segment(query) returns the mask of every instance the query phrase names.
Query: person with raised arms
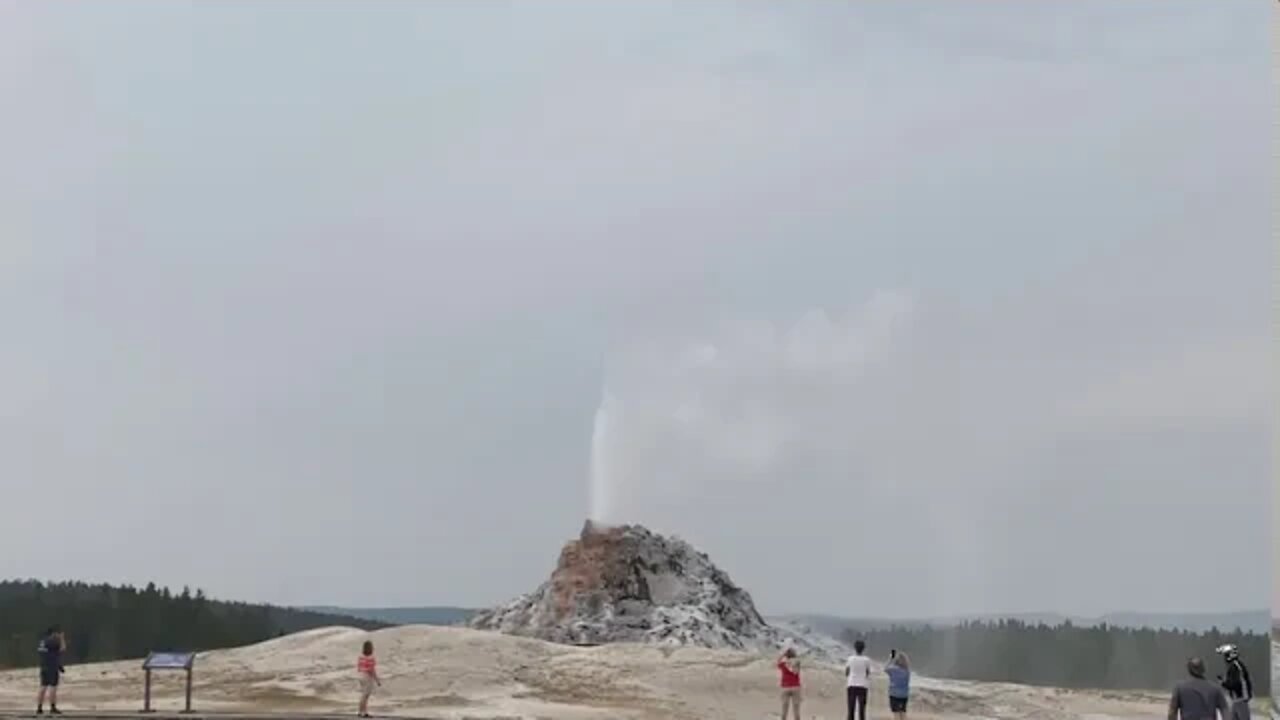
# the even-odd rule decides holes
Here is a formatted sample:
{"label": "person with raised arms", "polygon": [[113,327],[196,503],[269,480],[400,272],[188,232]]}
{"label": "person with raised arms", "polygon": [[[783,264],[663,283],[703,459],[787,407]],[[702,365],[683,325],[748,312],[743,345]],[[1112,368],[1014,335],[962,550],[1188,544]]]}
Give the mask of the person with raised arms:
{"label": "person with raised arms", "polygon": [[50,714],[62,715],[57,706],[57,694],[61,676],[65,671],[62,660],[62,655],[66,648],[65,636],[60,626],[56,625],[48,629],[38,645],[40,684],[38,695],[36,715],[44,714],[44,703],[47,696],[50,706]]}
{"label": "person with raised arms", "polygon": [[892,649],[890,653],[890,657],[884,668],[889,680],[888,697],[890,711],[896,720],[906,720],[907,707],[909,696],[910,679],[911,673],[909,659],[905,653]]}
{"label": "person with raised arms", "polygon": [[801,720],[801,693],[800,662],[794,647],[787,647],[777,661],[777,666],[781,676],[780,680],[782,707],[781,720],[787,720],[788,708],[792,711],[794,720]]}

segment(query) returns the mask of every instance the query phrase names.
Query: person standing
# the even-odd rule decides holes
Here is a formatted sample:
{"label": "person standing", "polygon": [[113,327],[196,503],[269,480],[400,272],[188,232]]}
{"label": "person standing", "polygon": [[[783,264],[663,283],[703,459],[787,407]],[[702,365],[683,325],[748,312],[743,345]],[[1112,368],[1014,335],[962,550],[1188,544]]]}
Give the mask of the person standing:
{"label": "person standing", "polygon": [[781,720],[787,720],[788,708],[792,710],[794,720],[801,720],[801,692],[800,663],[794,648],[788,647],[778,659],[777,664],[781,677],[780,681],[782,706]]}
{"label": "person standing", "polygon": [[369,718],[368,705],[375,688],[381,686],[381,681],[377,671],[377,665],[374,653],[374,647],[372,641],[365,641],[362,648],[362,652],[357,661],[357,671],[359,676],[360,686],[359,718]]}
{"label": "person standing", "polygon": [[1240,658],[1238,648],[1232,644],[1227,644],[1216,648],[1216,653],[1222,656],[1226,665],[1226,676],[1217,677],[1231,704],[1232,710],[1229,720],[1251,720],[1251,713],[1250,704],[1253,699],[1253,687],[1249,671]]}
{"label": "person standing", "polygon": [[65,671],[62,661],[62,654],[65,649],[65,640],[61,628],[56,625],[48,629],[38,645],[40,681],[36,714],[43,714],[46,697],[49,701],[51,714],[58,715],[62,714],[57,707],[57,693],[60,682],[60,677]]}
{"label": "person standing", "polygon": [[866,649],[865,641],[857,640],[854,645],[854,654],[847,659],[845,666],[847,685],[848,720],[866,720],[867,705],[871,671],[871,661],[864,653]]}
{"label": "person standing", "polygon": [[1178,683],[1172,693],[1167,716],[1168,720],[1218,720],[1219,716],[1224,720],[1231,720],[1231,707],[1223,689],[1205,679],[1205,664],[1199,657],[1192,657],[1187,662],[1188,677]]}
{"label": "person standing", "polygon": [[911,672],[908,655],[891,649],[889,662],[884,667],[889,680],[888,695],[890,710],[896,720],[906,720],[907,707],[909,696],[909,692]]}

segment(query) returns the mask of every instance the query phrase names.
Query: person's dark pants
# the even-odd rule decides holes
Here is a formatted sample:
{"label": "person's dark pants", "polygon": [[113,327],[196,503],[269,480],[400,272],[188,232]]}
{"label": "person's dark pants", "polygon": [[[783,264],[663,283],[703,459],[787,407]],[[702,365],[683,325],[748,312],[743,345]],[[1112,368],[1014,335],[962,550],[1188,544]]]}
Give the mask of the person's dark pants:
{"label": "person's dark pants", "polygon": [[[868,688],[864,687],[847,687],[848,720],[866,720],[867,703],[868,695]],[[855,707],[858,712],[855,717]]]}

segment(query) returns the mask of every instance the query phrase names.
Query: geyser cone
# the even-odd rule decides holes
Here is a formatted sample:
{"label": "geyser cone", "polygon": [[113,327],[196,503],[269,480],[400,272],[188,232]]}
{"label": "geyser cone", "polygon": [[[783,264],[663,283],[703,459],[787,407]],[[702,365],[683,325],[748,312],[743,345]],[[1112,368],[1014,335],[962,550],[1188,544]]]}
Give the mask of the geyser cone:
{"label": "geyser cone", "polygon": [[781,647],[787,637],[764,621],[747,591],[738,586],[704,554],[682,540],[657,534],[639,525],[610,526],[588,518],[577,538],[564,544],[552,575],[538,589],[501,607],[477,614],[469,623],[472,627],[570,644],[591,644],[617,642],[648,642],[768,651]]}

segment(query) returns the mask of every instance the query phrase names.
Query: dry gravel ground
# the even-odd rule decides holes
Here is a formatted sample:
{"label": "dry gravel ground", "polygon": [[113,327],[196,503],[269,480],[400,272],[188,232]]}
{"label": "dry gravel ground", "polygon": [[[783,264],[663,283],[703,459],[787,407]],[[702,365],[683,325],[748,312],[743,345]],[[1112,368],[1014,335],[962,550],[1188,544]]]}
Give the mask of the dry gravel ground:
{"label": "dry gravel ground", "polygon": [[[204,712],[353,714],[356,698],[355,659],[364,639],[373,639],[385,683],[372,704],[375,714],[456,720],[541,719],[570,720],[739,720],[778,717],[777,677],[770,658],[730,651],[633,645],[576,648],[462,628],[407,626],[370,633],[350,628],[325,628],[246,647],[206,653],[196,661],[194,706]],[[1124,720],[1164,716],[1165,695],[1085,692],[916,678],[911,719],[1034,718],[1038,720]],[[68,667],[59,705],[67,711],[137,711],[141,706],[143,673],[137,660]],[[839,667],[809,663],[802,674],[806,685],[803,716],[805,720],[844,718],[843,681]],[[0,673],[0,714],[29,711],[34,700],[34,670]],[[182,706],[182,673],[156,673],[152,702],[164,713]],[[872,688],[871,718],[888,718],[883,679]]]}

